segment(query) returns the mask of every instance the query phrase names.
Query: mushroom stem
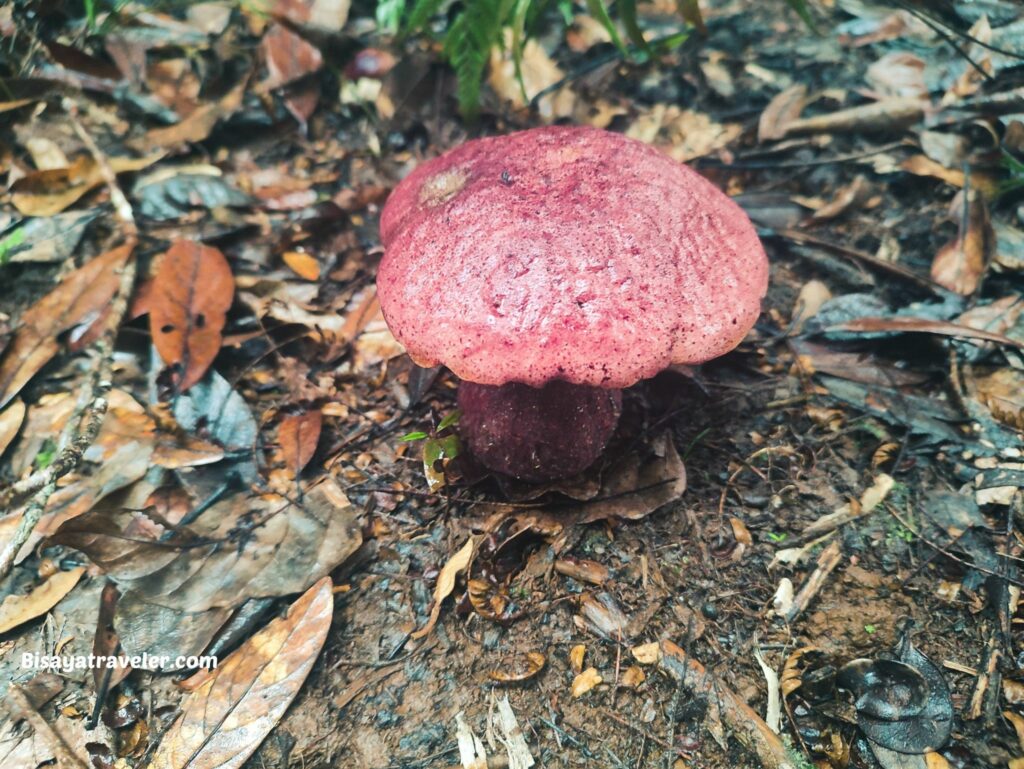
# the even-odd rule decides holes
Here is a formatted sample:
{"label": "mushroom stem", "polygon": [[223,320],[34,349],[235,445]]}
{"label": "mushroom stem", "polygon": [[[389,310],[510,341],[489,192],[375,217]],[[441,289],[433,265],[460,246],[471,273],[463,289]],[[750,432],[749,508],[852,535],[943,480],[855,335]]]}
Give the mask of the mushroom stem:
{"label": "mushroom stem", "polygon": [[552,381],[539,388],[519,383],[494,386],[465,382],[459,386],[458,401],[462,414],[458,428],[471,452],[489,469],[524,480],[536,482],[572,476],[592,465],[602,453],[616,427],[621,410],[621,390],[571,384],[563,381]]}

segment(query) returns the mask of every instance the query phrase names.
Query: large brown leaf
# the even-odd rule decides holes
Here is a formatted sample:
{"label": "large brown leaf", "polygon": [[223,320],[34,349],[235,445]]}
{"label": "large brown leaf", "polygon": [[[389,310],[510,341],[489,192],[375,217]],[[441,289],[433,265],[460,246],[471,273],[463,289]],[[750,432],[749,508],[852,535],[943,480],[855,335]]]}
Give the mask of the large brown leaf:
{"label": "large brown leaf", "polygon": [[280,719],[304,682],[321,650],[330,627],[333,610],[332,583],[326,576],[313,586],[291,606],[286,617],[276,619],[233,653],[182,701],[180,716],[165,735],[150,764],[151,769],[231,769],[242,766]]}
{"label": "large brown leaf", "polygon": [[112,578],[127,598],[131,590],[148,603],[191,612],[238,606],[248,598],[288,595],[302,590],[337,567],[360,546],[362,540],[357,519],[358,512],[333,481],[328,480],[307,491],[299,502],[271,495],[249,498],[240,495],[214,504],[186,528],[180,526],[170,538],[159,539],[164,530],[159,520],[145,511],[93,511],[64,522],[51,540],[79,549]]}
{"label": "large brown leaf", "polygon": [[[75,203],[88,192],[104,183],[103,174],[95,160],[89,156],[81,156],[65,168],[56,168],[32,172],[18,180],[12,187],[12,202],[21,213],[27,216],[43,217],[56,215]],[[114,173],[122,173],[140,171],[150,166],[162,157],[162,153],[157,153],[142,158],[114,157],[109,158],[109,164]]]}
{"label": "large brown leaf", "polygon": [[24,386],[59,350],[58,335],[96,315],[108,304],[116,292],[120,281],[119,270],[131,254],[131,247],[122,246],[97,257],[66,276],[60,284],[23,314],[17,332],[0,364],[0,407],[6,406]]}
{"label": "large brown leaf", "polygon": [[234,284],[230,268],[222,253],[215,248],[185,240],[175,242],[162,258],[152,289],[150,312],[150,330],[156,348],[165,364],[178,367],[172,378],[180,392],[186,390],[201,379],[220,350],[226,314],[233,300]]}

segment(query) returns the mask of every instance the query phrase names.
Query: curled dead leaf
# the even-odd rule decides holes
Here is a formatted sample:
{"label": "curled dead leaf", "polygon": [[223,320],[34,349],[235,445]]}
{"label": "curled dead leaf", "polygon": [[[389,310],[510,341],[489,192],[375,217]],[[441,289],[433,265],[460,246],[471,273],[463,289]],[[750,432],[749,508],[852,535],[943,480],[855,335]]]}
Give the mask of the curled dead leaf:
{"label": "curled dead leaf", "polygon": [[546,656],[540,652],[533,651],[525,653],[525,667],[521,670],[510,672],[493,670],[488,673],[490,680],[500,683],[519,683],[530,679],[539,674],[546,664]]}
{"label": "curled dead leaf", "polygon": [[582,696],[604,681],[598,671],[594,668],[590,667],[578,674],[574,679],[571,689],[571,696],[575,699]]}
{"label": "curled dead leaf", "polygon": [[467,571],[471,563],[475,548],[475,540],[471,537],[464,545],[441,569],[434,592],[434,601],[427,624],[422,628],[410,634],[415,640],[424,637],[430,633],[440,617],[441,606],[444,600],[453,592],[457,575],[463,571]]}
{"label": "curled dead leaf", "polygon": [[322,412],[318,410],[311,410],[304,413],[285,417],[282,421],[278,431],[278,438],[286,466],[293,478],[297,478],[315,453],[322,429]]}
{"label": "curled dead leaf", "polygon": [[85,571],[85,567],[77,567],[68,571],[59,571],[52,575],[26,595],[11,594],[6,597],[0,606],[0,634],[49,612],[78,582]]}

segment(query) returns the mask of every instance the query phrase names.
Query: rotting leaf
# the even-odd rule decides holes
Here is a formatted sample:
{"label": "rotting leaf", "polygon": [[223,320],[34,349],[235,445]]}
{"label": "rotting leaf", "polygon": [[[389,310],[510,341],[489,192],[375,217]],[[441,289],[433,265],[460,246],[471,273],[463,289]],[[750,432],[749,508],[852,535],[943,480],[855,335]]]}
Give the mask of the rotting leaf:
{"label": "rotting leaf", "polygon": [[802,84],[796,84],[775,95],[761,114],[758,125],[758,141],[762,143],[781,139],[785,136],[789,124],[798,119],[807,102],[807,87]]}
{"label": "rotting leaf", "polygon": [[1014,368],[1004,367],[983,375],[971,369],[965,374],[968,387],[989,410],[994,418],[1018,430],[1024,430],[1024,372]]}
{"label": "rotting leaf", "polygon": [[47,613],[71,591],[85,572],[85,567],[77,567],[67,571],[58,571],[26,595],[9,594],[0,605],[0,634]]}
{"label": "rotting leaf", "polygon": [[306,679],[325,642],[333,613],[332,583],[325,576],[294,603],[285,617],[276,619],[230,655],[215,669],[206,673],[206,680],[183,700],[179,717],[164,736],[152,759],[151,769],[236,769],[242,766],[280,719]]}
{"label": "rotting leaf", "polygon": [[312,458],[316,450],[322,427],[322,412],[316,409],[300,414],[287,416],[282,421],[278,431],[278,440],[285,459],[285,464],[292,477],[297,478]]}
{"label": "rotting leaf", "polygon": [[152,290],[149,319],[153,341],[163,361],[178,368],[172,375],[177,391],[186,391],[200,380],[220,350],[226,314],[233,300],[234,284],[230,267],[220,250],[185,240],[177,240],[163,256]]}
{"label": "rotting leaf", "polygon": [[603,682],[603,679],[599,672],[593,666],[582,671],[574,678],[571,689],[571,695],[573,699],[579,698]]}
{"label": "rotting leaf", "polygon": [[440,571],[434,591],[434,599],[428,623],[422,628],[410,634],[413,639],[417,639],[427,636],[436,624],[440,616],[441,606],[444,600],[453,592],[457,575],[463,571],[468,571],[475,549],[475,541],[471,536],[457,553],[450,558]]}
{"label": "rotting leaf", "polygon": [[121,246],[97,257],[66,276],[58,286],[22,314],[17,332],[0,362],[0,407],[4,407],[59,350],[58,335],[100,313],[116,293],[120,279],[119,270],[131,255],[131,247]]}
{"label": "rotting leaf", "polygon": [[146,218],[158,221],[171,221],[179,218],[196,208],[215,209],[223,207],[245,207],[252,204],[252,198],[222,178],[219,169],[209,166],[186,166],[170,168],[163,168],[138,180],[133,189],[133,196],[138,202],[138,213]]}
{"label": "rotting leaf", "polygon": [[17,435],[23,423],[26,411],[26,406],[20,399],[13,402],[4,409],[0,414],[0,455],[2,455]]}

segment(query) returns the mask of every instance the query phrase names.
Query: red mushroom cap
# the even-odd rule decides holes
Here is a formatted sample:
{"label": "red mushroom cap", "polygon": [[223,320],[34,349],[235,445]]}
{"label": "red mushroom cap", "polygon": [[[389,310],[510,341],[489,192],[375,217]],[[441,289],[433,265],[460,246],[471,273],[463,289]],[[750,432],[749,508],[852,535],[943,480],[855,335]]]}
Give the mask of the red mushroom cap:
{"label": "red mushroom cap", "polygon": [[768,261],[749,219],[739,207],[703,177],[647,145],[614,133],[583,127],[547,127],[471,141],[419,166],[393,190],[381,215],[381,236],[386,251],[376,278],[381,306],[391,331],[421,366],[444,364],[465,381],[496,385],[514,381],[539,386],[551,380],[606,387],[626,387],[675,363],[700,363],[732,350],[755,323],[767,287]]}

